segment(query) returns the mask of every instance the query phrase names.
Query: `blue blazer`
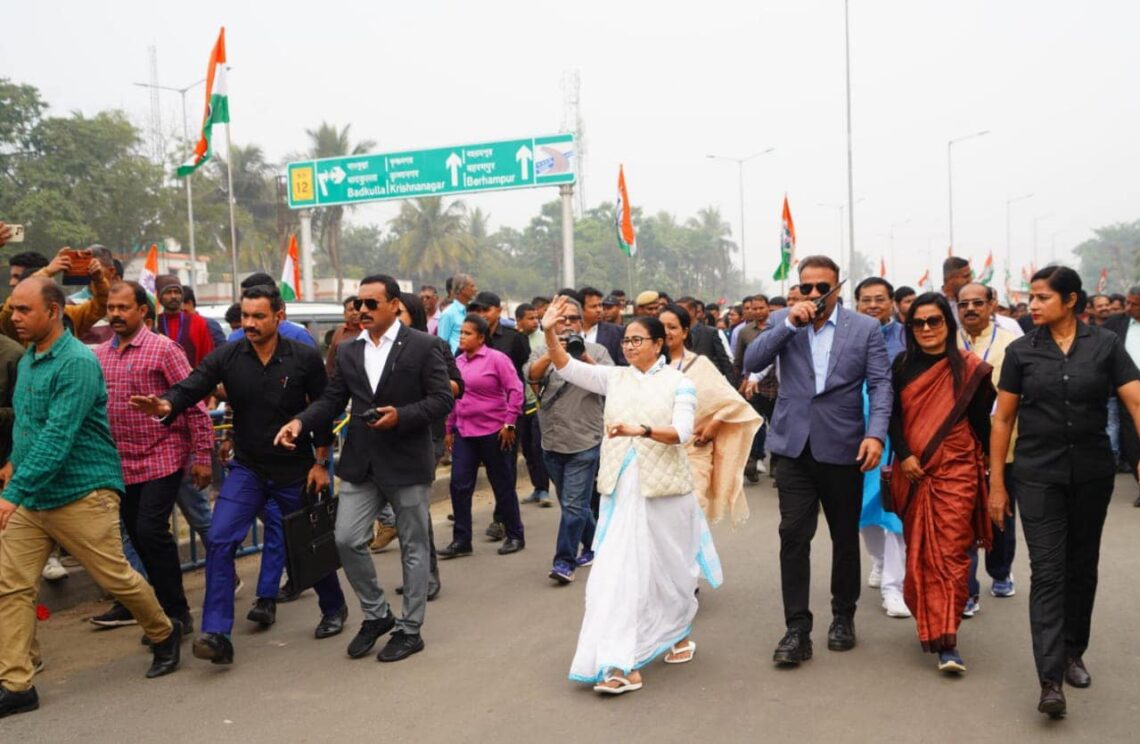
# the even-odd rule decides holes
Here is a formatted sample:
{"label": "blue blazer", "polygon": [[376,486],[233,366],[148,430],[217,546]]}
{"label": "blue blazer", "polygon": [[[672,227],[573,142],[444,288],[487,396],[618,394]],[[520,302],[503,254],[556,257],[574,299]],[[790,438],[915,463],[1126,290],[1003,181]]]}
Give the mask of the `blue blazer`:
{"label": "blue blazer", "polygon": [[[758,372],[778,360],[780,380],[778,395],[768,434],[768,445],[773,454],[790,457],[799,457],[810,439],[812,456],[819,462],[838,465],[854,465],[861,440],[869,436],[885,443],[893,401],[889,362],[884,338],[877,320],[837,305],[836,323],[824,390],[817,396],[808,328],[791,329],[786,325],[787,309],[771,315],[764,330],[747,348],[743,359],[746,372]],[[865,382],[870,403],[868,418],[864,419],[862,390]]]}

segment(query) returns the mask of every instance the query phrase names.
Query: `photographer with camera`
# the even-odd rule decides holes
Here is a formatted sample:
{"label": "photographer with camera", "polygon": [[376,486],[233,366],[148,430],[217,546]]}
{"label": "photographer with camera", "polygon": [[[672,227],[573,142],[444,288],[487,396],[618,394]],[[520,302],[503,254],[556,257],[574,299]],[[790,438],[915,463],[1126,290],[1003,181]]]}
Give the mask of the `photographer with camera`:
{"label": "photographer with camera", "polygon": [[[540,428],[543,432],[543,457],[547,470],[554,482],[562,512],[550,578],[564,585],[573,581],[575,568],[591,564],[595,522],[591,502],[598,467],[603,431],[604,396],[565,381],[553,366],[549,350],[533,352],[526,367],[527,381],[538,388]],[[582,331],[582,306],[573,298],[565,298],[555,331],[561,346],[573,358],[588,364],[613,366],[613,361],[604,346],[585,341]]]}

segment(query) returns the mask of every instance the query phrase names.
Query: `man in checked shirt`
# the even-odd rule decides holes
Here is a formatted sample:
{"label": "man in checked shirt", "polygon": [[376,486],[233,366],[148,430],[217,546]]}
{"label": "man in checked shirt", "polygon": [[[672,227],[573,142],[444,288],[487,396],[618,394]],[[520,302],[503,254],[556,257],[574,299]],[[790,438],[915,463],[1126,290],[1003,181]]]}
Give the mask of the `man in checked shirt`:
{"label": "man in checked shirt", "polygon": [[170,519],[188,461],[191,479],[198,488],[208,487],[212,476],[211,457],[213,434],[209,416],[202,402],[190,407],[169,428],[129,405],[131,395],[158,395],[190,375],[191,368],[181,347],[173,340],[150,331],[144,324],[147,305],[146,290],[137,282],[118,282],[111,288],[107,304],[108,320],[114,337],[94,349],[108,388],[108,416],[111,432],[120,455],[126,489],[119,509],[132,544],[136,547],[158,599],[168,617],[182,624],[182,638],[193,632],[193,622],[184,591],[178,549],[170,528]]}

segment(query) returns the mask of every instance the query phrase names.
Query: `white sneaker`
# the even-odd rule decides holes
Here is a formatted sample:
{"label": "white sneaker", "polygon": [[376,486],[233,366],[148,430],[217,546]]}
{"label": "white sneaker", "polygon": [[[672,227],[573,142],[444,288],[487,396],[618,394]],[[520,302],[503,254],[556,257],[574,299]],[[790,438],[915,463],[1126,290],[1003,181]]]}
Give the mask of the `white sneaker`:
{"label": "white sneaker", "polygon": [[45,580],[52,581],[57,581],[69,578],[68,570],[63,566],[58,557],[53,555],[49,557],[42,571],[42,576]]}
{"label": "white sneaker", "polygon": [[873,588],[880,588],[882,583],[882,565],[873,565],[872,569],[867,580],[868,585]]}
{"label": "white sneaker", "polygon": [[895,618],[908,618],[912,616],[901,595],[894,593],[884,595],[882,606],[888,616]]}
{"label": "white sneaker", "polygon": [[764,464],[762,460],[757,460],[756,465],[756,469],[757,473],[762,474],[767,474],[768,471]]}

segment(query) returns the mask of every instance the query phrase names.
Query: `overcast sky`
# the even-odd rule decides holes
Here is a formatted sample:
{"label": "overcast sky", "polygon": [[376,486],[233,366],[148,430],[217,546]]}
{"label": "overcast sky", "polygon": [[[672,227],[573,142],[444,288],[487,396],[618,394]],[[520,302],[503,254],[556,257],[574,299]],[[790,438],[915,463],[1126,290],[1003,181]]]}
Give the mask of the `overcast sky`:
{"label": "overcast sky", "polygon": [[[624,163],[631,202],[649,212],[668,210],[682,220],[706,205],[719,205],[738,237],[740,221],[736,164],[706,159],[709,152],[740,157],[774,146],[775,151],[745,165],[745,221],[749,274],[769,277],[777,262],[781,198],[787,192],[798,232],[799,252],[839,253],[839,204],[846,202],[843,0],[753,0],[746,2],[515,2],[246,2],[201,0],[177,6],[153,2],[29,2],[5,5],[0,75],[38,86],[56,113],[120,107],[145,127],[149,116],[148,92],[130,83],[149,80],[148,46],[156,45],[160,83],[179,87],[201,78],[219,26],[226,25],[234,142],[259,144],[275,160],[306,147],[305,130],[325,121],[352,125],[352,136],[375,140],[384,151],[556,132],[563,121],[562,73],[578,69],[587,149],[583,175],[588,205],[614,199],[618,163]],[[1138,93],[1140,3],[1124,0],[851,0],[851,35],[856,247],[874,258],[891,258],[887,234],[895,224],[896,280],[913,284],[928,261],[944,258],[947,242],[947,140],[981,130],[990,134],[953,146],[956,252],[980,263],[992,248],[1000,272],[1004,264],[1007,197],[1035,195],[1012,206],[1013,274],[1032,258],[1035,218],[1039,263],[1049,261],[1054,244],[1061,260],[1097,226],[1139,218],[1140,100]],[[466,201],[491,213],[493,223],[522,227],[554,189],[475,195]],[[167,130],[181,128],[177,94],[162,94],[162,117]],[[384,222],[394,209],[385,205],[357,209],[351,220]],[[191,118],[200,117],[201,100],[195,95]]]}

